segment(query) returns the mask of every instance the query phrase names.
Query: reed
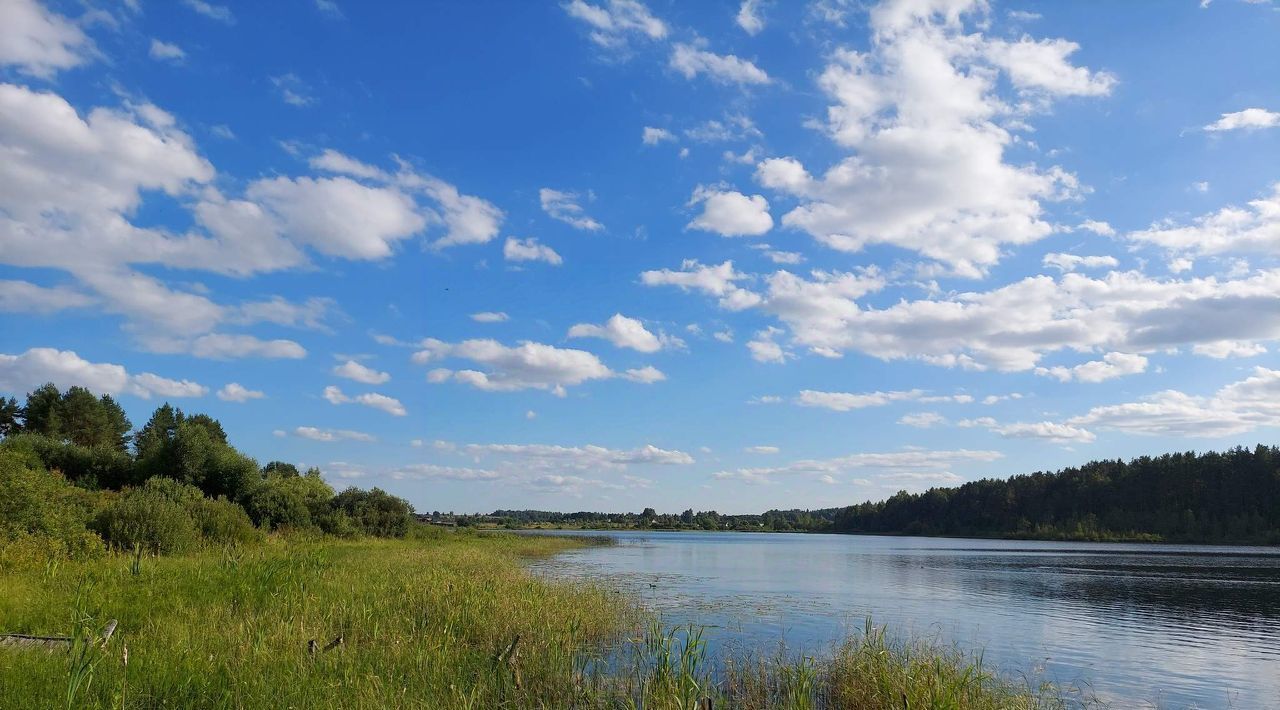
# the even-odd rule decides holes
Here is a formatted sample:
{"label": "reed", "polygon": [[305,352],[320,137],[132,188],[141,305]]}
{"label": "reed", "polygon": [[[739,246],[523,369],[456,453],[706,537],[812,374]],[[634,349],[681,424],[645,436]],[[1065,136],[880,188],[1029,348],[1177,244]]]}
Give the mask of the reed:
{"label": "reed", "polygon": [[[147,558],[129,552],[37,569],[0,571],[0,631],[35,634],[74,633],[71,652],[0,649],[0,705],[16,708],[557,708],[659,710],[704,710],[708,708],[1054,708],[1052,693],[1009,683],[957,651],[894,642],[873,626],[825,658],[777,658],[753,661],[712,658],[700,627],[667,627],[650,618],[628,597],[604,586],[540,579],[527,572],[522,559],[553,554],[589,542],[560,538],[421,529],[407,540],[311,540],[275,536],[257,548],[202,551],[191,555]],[[115,636],[105,643],[90,632],[104,619],[118,619]]]}

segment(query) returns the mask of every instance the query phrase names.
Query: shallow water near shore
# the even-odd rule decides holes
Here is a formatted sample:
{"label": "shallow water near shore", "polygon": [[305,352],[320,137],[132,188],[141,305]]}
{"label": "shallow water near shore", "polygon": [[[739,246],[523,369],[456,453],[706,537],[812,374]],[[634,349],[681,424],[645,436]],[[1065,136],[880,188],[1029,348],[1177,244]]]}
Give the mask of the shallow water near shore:
{"label": "shallow water near shore", "polygon": [[932,639],[983,654],[984,662],[1012,675],[1055,682],[1117,707],[1280,708],[1280,548],[1162,545],[752,533],[544,531],[538,534],[606,535],[618,539],[619,545],[581,548],[535,564],[536,572],[553,577],[605,581],[638,596],[667,622],[704,624],[713,651],[773,653],[783,642],[791,653],[822,653],[832,643],[861,628],[868,617],[900,634]]}

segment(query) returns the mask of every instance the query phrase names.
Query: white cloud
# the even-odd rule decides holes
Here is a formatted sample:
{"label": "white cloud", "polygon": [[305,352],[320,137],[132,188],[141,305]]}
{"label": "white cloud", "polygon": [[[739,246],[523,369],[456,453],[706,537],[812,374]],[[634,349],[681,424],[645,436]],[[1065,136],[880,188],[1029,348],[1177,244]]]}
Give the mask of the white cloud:
{"label": "white cloud", "polygon": [[938,425],[943,424],[947,421],[945,417],[935,412],[922,412],[903,415],[898,421],[901,424],[917,428],[927,429]]}
{"label": "white cloud", "polygon": [[470,315],[471,320],[481,323],[495,323],[509,321],[509,316],[504,312],[478,312]]}
{"label": "white cloud", "polygon": [[1064,253],[1048,253],[1042,259],[1042,264],[1047,267],[1053,267],[1062,272],[1074,271],[1080,268],[1096,269],[1101,268],[1115,268],[1119,266],[1119,262],[1115,257],[1107,255],[1093,256],[1081,256]]}
{"label": "white cloud", "polygon": [[538,242],[536,238],[519,239],[514,237],[508,237],[504,244],[503,252],[504,258],[508,261],[520,262],[533,261],[540,261],[555,266],[561,265],[563,261],[561,257],[554,249]]}
{"label": "white cloud", "polygon": [[469,481],[490,481],[504,478],[503,474],[493,470],[462,467],[444,466],[432,464],[410,464],[394,469],[388,474],[390,478],[397,480],[442,480]]}
{"label": "white cloud", "polygon": [[764,29],[765,23],[760,11],[761,0],[743,0],[735,17],[736,24],[748,34],[754,36]]}
{"label": "white cloud", "polygon": [[1216,132],[1238,130],[1256,130],[1280,126],[1280,112],[1274,112],[1259,108],[1249,108],[1238,112],[1222,114],[1218,120],[1204,127],[1205,131]]}
{"label": "white cloud", "polygon": [[353,360],[348,359],[340,365],[334,367],[331,371],[334,375],[366,384],[383,384],[391,379],[389,373],[378,371]]}
{"label": "white cloud", "polygon": [[394,416],[406,416],[407,412],[402,403],[397,399],[378,393],[363,393],[353,397],[345,394],[340,388],[331,385],[324,388],[323,397],[332,404],[337,405],[354,403],[383,411]]}
{"label": "white cloud", "polygon": [[1104,355],[1102,360],[1087,362],[1070,368],[1061,366],[1036,368],[1036,374],[1051,376],[1063,382],[1074,381],[1095,383],[1119,377],[1145,372],[1148,364],[1147,358],[1141,355],[1112,352]]}
{"label": "white cloud", "polygon": [[742,310],[759,304],[760,298],[757,294],[737,286],[736,282],[747,278],[746,275],[734,270],[732,261],[726,261],[716,266],[705,266],[694,260],[685,260],[682,264],[680,272],[667,269],[642,272],[641,277],[642,283],[647,286],[672,285],[685,291],[694,290],[719,298],[721,307],[731,310]]}
{"label": "white cloud", "polygon": [[596,44],[608,49],[622,49],[627,46],[629,37],[636,36],[654,40],[664,39],[668,33],[666,25],[652,14],[644,4],[636,0],[608,0],[600,5],[594,5],[583,0],[572,0],[563,6],[570,16],[585,23],[591,28],[590,37]]}
{"label": "white cloud", "polygon": [[421,344],[422,349],[413,355],[414,363],[423,364],[454,358],[472,361],[484,367],[487,371],[464,370],[453,372],[447,370],[436,375],[434,381],[438,382],[449,377],[482,390],[495,391],[513,391],[525,389],[541,389],[563,394],[565,388],[593,380],[610,378],[615,374],[592,353],[580,350],[560,348],[544,344],[525,341],[514,347],[509,347],[490,339],[467,340],[454,344],[427,338]]}
{"label": "white cloud", "polygon": [[217,393],[217,397],[222,400],[232,402],[242,403],[252,399],[260,399],[265,397],[265,394],[261,391],[249,389],[235,382],[231,382],[222,387]]}
{"label": "white cloud", "polygon": [[616,313],[602,325],[583,323],[572,326],[566,336],[570,338],[582,338],[587,337],[604,339],[621,348],[627,348],[646,353],[656,352],[664,347],[678,347],[683,344],[678,338],[662,335],[657,335],[649,331],[641,321]]}
{"label": "white cloud", "polygon": [[642,142],[646,145],[657,145],[660,143],[670,141],[675,142],[677,137],[665,128],[645,126],[642,131]]}
{"label": "white cloud", "polygon": [[924,394],[923,390],[914,389],[905,391],[878,391],[863,393],[831,392],[826,391],[802,390],[793,401],[800,406],[825,408],[834,411],[844,412],[863,408],[883,406],[896,401],[919,400]]}
{"label": "white cloud", "polygon": [[[760,162],[756,177],[762,185],[799,199],[801,204],[782,217],[782,225],[804,230],[825,246],[853,253],[875,244],[890,244],[939,262],[958,275],[977,277],[998,261],[1006,247],[1030,243],[1050,234],[1055,228],[1043,218],[1042,202],[1067,198],[1081,192],[1076,177],[1059,168],[1007,163],[1004,153],[1015,139],[1010,126],[1000,123],[1014,114],[1025,125],[1026,115],[1058,95],[1106,93],[1111,83],[1106,76],[1069,65],[1067,57],[1076,45],[1061,40],[1005,42],[965,33],[963,17],[986,7],[985,3],[964,1],[937,10],[931,3],[896,3],[877,6],[871,13],[873,42],[869,52],[838,49],[817,83],[837,102],[828,109],[826,126],[835,142],[854,153],[815,177],[795,158],[776,158]],[[1017,88],[1036,94],[1014,108],[997,94],[1001,70]]]}
{"label": "white cloud", "polygon": [[1199,343],[1193,346],[1193,353],[1217,359],[1223,359],[1237,357],[1253,357],[1267,352],[1267,348],[1261,344],[1226,340],[1206,343]]}
{"label": "white cloud", "polygon": [[753,359],[759,362],[766,363],[783,364],[791,355],[782,348],[774,339],[781,331],[777,328],[769,327],[756,333],[755,339],[747,342],[747,347]]}
{"label": "white cloud", "polygon": [[699,186],[693,194],[688,206],[702,204],[704,211],[686,226],[691,228],[714,232],[726,237],[739,236],[757,236],[768,232],[773,226],[773,220],[769,213],[769,203],[762,195],[748,196],[736,191],[721,191]]}
{"label": "white cloud", "polygon": [[342,19],[344,15],[339,5],[333,0],[315,0],[315,4],[318,11],[322,14],[332,19]]}
{"label": "white cloud", "polygon": [[810,475],[816,478],[823,475],[832,476],[862,470],[879,473],[877,477],[892,483],[910,481],[909,474],[922,474],[925,479],[934,479],[939,476],[951,477],[949,469],[955,466],[968,463],[989,463],[1004,457],[1000,452],[962,449],[954,450],[933,450],[913,449],[908,451],[877,453],[861,453],[829,459],[806,459],[775,467],[744,468],[715,472],[712,477],[718,480],[740,480],[753,483],[764,483],[777,476]]}
{"label": "white cloud", "polygon": [[669,67],[678,72],[688,79],[693,79],[703,73],[716,82],[757,85],[768,84],[771,80],[767,73],[750,61],[742,59],[734,55],[720,55],[683,43],[675,43],[669,62]]}
{"label": "white cloud", "polygon": [[315,99],[311,94],[309,85],[292,72],[270,77],[270,81],[277,91],[282,101],[288,105],[301,108],[309,106],[315,103]]}
{"label": "white cloud", "polygon": [[179,62],[186,58],[186,53],[178,45],[166,42],[153,38],[150,45],[149,56],[154,59],[162,61]]}
{"label": "white cloud", "polygon": [[577,192],[561,191],[549,188],[541,188],[539,192],[539,199],[542,210],[552,218],[565,223],[579,230],[596,231],[602,230],[604,226],[600,223],[586,214],[584,209],[579,203],[580,196]]}
{"label": "white cloud", "polygon": [[776,446],[764,445],[758,445],[754,446],[749,446],[744,448],[744,452],[749,453],[771,455],[780,453],[780,448]]}
{"label": "white cloud", "polygon": [[1207,397],[1189,395],[1175,390],[1166,390],[1132,402],[1094,407],[1086,414],[1066,420],[1068,425],[1091,426],[1134,434],[1205,437],[1229,436],[1249,432],[1261,427],[1274,427],[1280,416],[1280,371],[1257,367],[1249,378],[1226,385]]}
{"label": "white cloud", "polygon": [[1033,423],[1017,423],[991,426],[991,430],[1004,438],[1026,438],[1043,439],[1058,443],[1077,443],[1081,444],[1093,442],[1096,438],[1093,433],[1076,426],[1045,421]]}
{"label": "white cloud", "polygon": [[44,287],[21,280],[0,280],[0,312],[48,314],[63,310],[86,307],[95,303],[93,298],[77,290],[64,286]]}
{"label": "white cloud", "polygon": [[301,177],[297,178],[277,177],[255,181],[246,192],[249,198],[271,210],[293,237],[327,255],[353,259],[380,259],[390,255],[395,242],[423,231],[427,222],[411,198],[396,189],[366,186],[346,177],[318,178]]}
{"label": "white cloud", "polygon": [[367,433],[357,431],[340,429],[322,429],[306,426],[295,427],[294,434],[298,437],[322,442],[353,441],[370,442],[377,441],[375,437]]}
{"label": "white cloud", "polygon": [[627,369],[621,376],[625,379],[643,384],[651,384],[668,379],[665,374],[653,366],[645,366],[640,368]]}
{"label": "white cloud", "polygon": [[1229,206],[1196,218],[1189,224],[1180,225],[1169,221],[1153,225],[1147,230],[1131,232],[1126,237],[1132,241],[1159,246],[1172,252],[1195,255],[1213,255],[1227,253],[1250,253],[1273,254],[1280,250],[1280,181],[1271,186],[1271,193],[1248,203],[1248,208]]}
{"label": "white cloud", "polygon": [[228,359],[250,357],[300,359],[306,357],[306,350],[296,342],[284,339],[262,340],[254,336],[242,334],[238,335],[217,333],[211,333],[199,337],[190,343],[189,353],[197,357],[211,359]]}
{"label": "white cloud", "polygon": [[82,386],[96,393],[113,395],[126,394],[146,399],[154,395],[165,397],[202,397],[209,391],[206,387],[190,380],[175,380],[148,373],[130,375],[124,366],[110,363],[94,363],[81,358],[75,351],[36,347],[18,355],[0,354],[0,390],[18,395],[31,391],[48,382],[52,382],[61,389],[77,386]]}
{"label": "white cloud", "polygon": [[1114,236],[1116,233],[1115,229],[1108,223],[1104,221],[1092,220],[1086,220],[1079,225],[1079,228],[1103,236]]}
{"label": "white cloud", "polygon": [[721,306],[729,310],[758,308],[777,317],[789,329],[790,345],[808,348],[814,354],[833,358],[851,350],[886,360],[915,359],[938,366],[1019,371],[1035,369],[1043,355],[1061,350],[1144,353],[1159,349],[1227,340],[1250,343],[1280,338],[1280,270],[1256,270],[1244,278],[1155,278],[1133,271],[1112,271],[1100,279],[1069,272],[1056,279],[1046,275],[1031,276],[988,291],[952,293],[916,300],[902,300],[882,308],[862,305],[857,299],[884,286],[884,280],[875,269],[853,274],[811,272],[809,280],[781,270],[767,277],[768,289],[761,295],[735,285],[753,277],[733,270],[730,263],[711,268],[687,261],[683,271],[643,272],[641,281],[647,285],[674,285],[716,295],[730,288],[743,292],[730,299],[720,295]]}
{"label": "white cloud", "polygon": [[551,469],[568,468],[582,470],[605,469],[622,469],[632,465],[689,465],[694,463],[693,456],[681,451],[663,449],[650,444],[636,449],[623,450],[591,445],[569,447],[565,446],[540,444],[469,444],[459,448],[463,453],[475,457],[493,457],[501,459],[515,459],[525,462],[529,466],[540,469]]}
{"label": "white cloud", "polygon": [[[132,385],[143,392],[160,396],[177,398],[202,397],[208,393],[208,388],[198,383],[188,380],[175,380],[163,377],[150,373],[143,373],[132,377]],[[145,397],[149,395],[140,395]]]}
{"label": "white cloud", "polygon": [[93,43],[76,24],[67,18],[51,11],[35,0],[5,0],[0,6],[0,66],[15,66],[21,73],[41,78],[51,78],[60,70],[68,69],[86,63],[94,52]]}

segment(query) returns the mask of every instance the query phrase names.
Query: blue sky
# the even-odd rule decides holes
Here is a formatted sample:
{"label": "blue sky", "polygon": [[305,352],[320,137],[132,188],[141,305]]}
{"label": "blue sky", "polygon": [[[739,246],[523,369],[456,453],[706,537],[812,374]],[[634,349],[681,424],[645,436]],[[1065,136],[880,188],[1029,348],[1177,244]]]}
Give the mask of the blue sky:
{"label": "blue sky", "polygon": [[243,4],[5,0],[0,14],[0,392],[20,396],[47,380],[116,394],[137,426],[163,401],[220,418],[235,444],[255,457],[318,465],[335,485],[382,486],[426,510],[556,509],[757,511],[773,507],[820,507],[1099,459],[1274,441],[1280,409],[1280,84],[1280,7],[1272,2],[983,3],[976,0],[766,2],[364,3],[318,0]]}

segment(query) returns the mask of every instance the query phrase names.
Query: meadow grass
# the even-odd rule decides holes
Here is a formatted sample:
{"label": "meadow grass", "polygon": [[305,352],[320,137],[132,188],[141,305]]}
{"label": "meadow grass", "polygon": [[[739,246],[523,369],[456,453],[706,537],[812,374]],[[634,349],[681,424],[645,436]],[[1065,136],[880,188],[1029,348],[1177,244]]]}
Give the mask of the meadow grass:
{"label": "meadow grass", "polygon": [[[311,541],[274,537],[263,547],[156,558],[123,553],[92,561],[0,572],[0,632],[75,635],[71,652],[0,649],[0,707],[13,708],[629,708],[636,710],[703,710],[707,708],[1040,708],[1060,705],[1054,692],[1011,683],[985,670],[977,658],[923,644],[895,643],[874,626],[822,658],[712,659],[698,627],[666,627],[643,612],[630,598],[605,587],[535,578],[521,562],[600,540],[425,530],[409,540]],[[116,635],[103,647],[95,635],[108,618],[120,621]]]}

